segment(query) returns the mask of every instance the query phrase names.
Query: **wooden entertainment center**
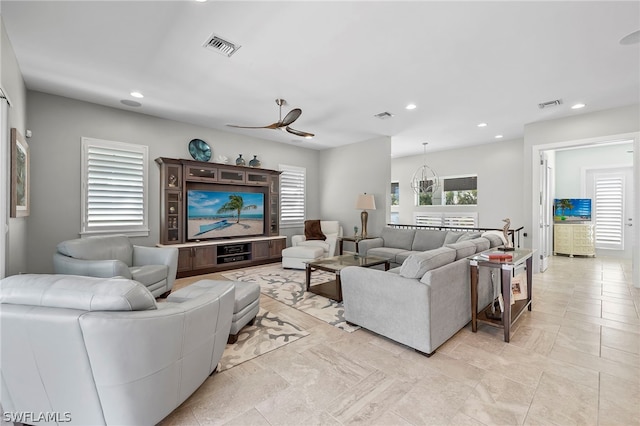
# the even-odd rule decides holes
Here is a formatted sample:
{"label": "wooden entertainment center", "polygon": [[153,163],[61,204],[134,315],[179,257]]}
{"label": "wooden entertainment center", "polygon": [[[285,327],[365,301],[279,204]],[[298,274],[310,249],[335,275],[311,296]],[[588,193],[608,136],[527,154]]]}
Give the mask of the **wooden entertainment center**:
{"label": "wooden entertainment center", "polygon": [[[155,160],[160,169],[160,246],[169,245],[179,248],[179,255],[177,277],[183,277],[281,261],[281,251],[286,247],[286,236],[279,236],[279,171],[257,168],[160,157]],[[201,241],[187,237],[187,192],[189,188],[209,188],[233,191],[240,189],[264,194],[264,233],[260,235],[245,236]]]}

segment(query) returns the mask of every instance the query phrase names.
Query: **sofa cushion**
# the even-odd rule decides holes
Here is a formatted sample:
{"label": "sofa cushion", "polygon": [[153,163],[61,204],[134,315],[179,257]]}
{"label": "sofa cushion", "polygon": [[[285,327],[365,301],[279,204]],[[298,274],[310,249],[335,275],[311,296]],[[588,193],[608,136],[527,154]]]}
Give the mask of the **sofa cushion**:
{"label": "sofa cushion", "polygon": [[455,260],[458,260],[472,255],[476,253],[477,246],[471,241],[460,241],[455,243],[446,245],[449,248],[454,249],[456,253]]}
{"label": "sofa cushion", "polygon": [[146,287],[138,282],[122,278],[101,278],[70,275],[24,274],[7,277],[0,282],[0,303],[75,309],[89,311],[133,311],[153,309],[157,308],[154,297]]}
{"label": "sofa cushion", "polygon": [[411,250],[418,251],[425,251],[435,249],[443,246],[446,237],[448,233],[447,231],[431,230],[417,230],[412,245]]}
{"label": "sofa cushion", "polygon": [[459,238],[463,235],[463,232],[449,231],[448,231],[444,241],[443,245],[451,244],[457,242]]}
{"label": "sofa cushion", "polygon": [[375,256],[384,258],[388,258],[392,263],[401,263],[396,260],[397,255],[406,251],[407,250],[389,247],[377,247],[367,251],[367,256]]}
{"label": "sofa cushion", "polygon": [[449,263],[454,261],[456,256],[456,250],[446,247],[438,248],[409,256],[402,264],[400,270],[400,275],[407,278],[421,278],[427,271],[438,268]]}
{"label": "sofa cushion", "polygon": [[463,232],[459,239],[458,238],[457,242],[466,241],[478,238],[481,236],[481,233],[465,232]]}
{"label": "sofa cushion", "polygon": [[63,255],[77,259],[88,260],[120,260],[128,266],[132,266],[133,252],[133,247],[127,236],[119,235],[113,236],[100,236],[69,240],[62,242],[57,245],[57,251]]}
{"label": "sofa cushion", "polygon": [[476,245],[476,253],[478,253],[487,250],[492,246],[490,246],[490,242],[487,238],[481,237],[477,238],[469,241],[473,243]]}
{"label": "sofa cushion", "polygon": [[416,231],[412,229],[396,229],[388,227],[382,229],[381,237],[384,241],[384,246],[387,247],[408,250],[412,250],[412,244],[414,237]]}

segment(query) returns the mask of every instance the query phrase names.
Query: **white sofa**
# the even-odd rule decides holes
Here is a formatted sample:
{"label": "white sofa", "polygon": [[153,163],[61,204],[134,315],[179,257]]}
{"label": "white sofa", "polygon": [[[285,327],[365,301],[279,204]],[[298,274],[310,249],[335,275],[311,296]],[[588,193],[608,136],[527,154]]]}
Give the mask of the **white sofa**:
{"label": "white sofa", "polygon": [[[2,382],[0,404],[7,413],[60,413],[60,424],[83,425],[155,425],[184,401],[214,372],[225,348],[231,324],[235,293],[233,282],[211,285],[205,289],[207,280],[201,281],[198,294],[189,293],[188,287],[174,292],[174,300],[182,299],[181,303],[157,302],[151,292],[139,282],[122,278],[102,278],[68,275],[47,275],[27,274],[13,276],[0,280],[0,371]],[[54,422],[39,421],[32,424],[58,424]]]}

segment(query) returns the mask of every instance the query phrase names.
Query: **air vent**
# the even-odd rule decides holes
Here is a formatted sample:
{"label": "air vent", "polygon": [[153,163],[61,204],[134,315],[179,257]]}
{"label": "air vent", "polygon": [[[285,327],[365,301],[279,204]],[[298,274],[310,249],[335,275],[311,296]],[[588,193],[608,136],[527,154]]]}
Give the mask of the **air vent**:
{"label": "air vent", "polygon": [[374,117],[375,117],[382,120],[387,119],[393,117],[393,114],[389,112],[380,112],[382,113],[375,114]]}
{"label": "air vent", "polygon": [[207,40],[203,46],[206,48],[217,52],[230,58],[241,46],[237,44],[224,39],[214,34],[212,34]]}
{"label": "air vent", "polygon": [[539,103],[538,106],[541,110],[542,109],[550,107],[557,106],[562,104],[562,100],[561,99],[557,99],[557,100],[548,101],[543,103]]}

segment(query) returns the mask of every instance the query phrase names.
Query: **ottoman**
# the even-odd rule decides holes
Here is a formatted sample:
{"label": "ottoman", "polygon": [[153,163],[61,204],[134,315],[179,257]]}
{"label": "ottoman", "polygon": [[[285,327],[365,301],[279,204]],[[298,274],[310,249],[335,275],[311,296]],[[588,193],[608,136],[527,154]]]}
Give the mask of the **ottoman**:
{"label": "ottoman", "polygon": [[[234,281],[235,297],[232,320],[227,343],[235,343],[242,328],[247,325],[253,325],[256,316],[259,310],[260,288],[259,284],[246,282]],[[171,295],[167,298],[167,302],[183,302],[196,295],[206,292],[208,287],[220,285],[228,285],[230,281],[210,280],[203,280],[195,283]]]}
{"label": "ottoman", "polygon": [[253,325],[257,314],[259,310],[260,286],[256,283],[235,281],[235,299],[230,334],[227,343],[235,343],[242,328],[247,325]]}
{"label": "ottoman", "polygon": [[282,264],[283,268],[300,269],[305,269],[305,262],[316,260],[322,258],[324,254],[324,250],[320,247],[302,246],[294,246],[282,250]]}

